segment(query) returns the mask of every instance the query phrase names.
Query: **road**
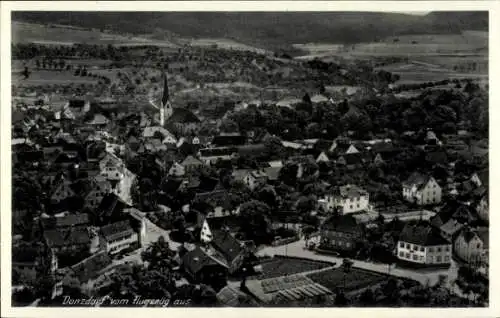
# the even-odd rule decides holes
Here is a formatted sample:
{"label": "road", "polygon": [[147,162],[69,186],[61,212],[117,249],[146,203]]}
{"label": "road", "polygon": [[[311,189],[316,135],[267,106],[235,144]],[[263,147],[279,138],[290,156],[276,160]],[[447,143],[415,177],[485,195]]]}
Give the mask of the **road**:
{"label": "road", "polygon": [[170,231],[165,230],[157,226],[144,216],[146,231],[145,239],[142,247],[132,252],[120,259],[113,260],[113,265],[122,264],[129,262],[138,264],[142,264],[141,254],[150,244],[157,241],[162,235],[169,244],[170,249],[177,251],[177,249],[181,244],[170,239]]}
{"label": "road", "polygon": [[[276,255],[285,255],[306,258],[315,260],[335,262],[341,266],[343,258],[327,255],[318,254],[312,251],[305,249],[305,242],[302,238],[300,241],[295,242],[285,245],[273,247],[266,247],[257,252],[258,255],[267,255],[271,256]],[[449,283],[455,280],[457,275],[457,267],[453,262],[449,269],[413,269],[403,268],[396,265],[391,266],[390,274],[399,277],[404,277],[416,280],[424,284],[428,282],[432,285],[438,281],[440,275],[447,275]],[[370,270],[382,273],[387,274],[389,269],[387,264],[373,263],[357,260],[353,260],[353,266],[363,269]]]}

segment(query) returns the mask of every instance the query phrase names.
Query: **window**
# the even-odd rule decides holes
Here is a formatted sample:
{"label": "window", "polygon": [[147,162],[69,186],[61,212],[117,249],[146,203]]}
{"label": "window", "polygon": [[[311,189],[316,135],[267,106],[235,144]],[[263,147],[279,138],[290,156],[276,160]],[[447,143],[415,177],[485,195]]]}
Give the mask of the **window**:
{"label": "window", "polygon": [[407,259],[410,259],[410,253],[406,253],[405,256]]}
{"label": "window", "polygon": [[450,258],[449,256],[445,256],[444,258],[445,262],[449,262]]}
{"label": "window", "polygon": [[410,249],[410,244],[408,243],[406,243],[406,249]]}
{"label": "window", "polygon": [[333,244],[334,246],[336,242],[333,238],[331,241],[332,246]]}
{"label": "window", "polygon": [[480,244],[481,243],[478,243],[476,248],[480,249],[479,248],[481,247]]}
{"label": "window", "polygon": [[403,258],[404,256],[404,252],[400,251],[402,252],[399,252],[399,257]]}
{"label": "window", "polygon": [[433,256],[428,256],[429,263],[432,263],[433,261]]}
{"label": "window", "polygon": [[434,252],[434,248],[433,247],[429,247],[429,252],[432,252],[430,253]]}
{"label": "window", "polygon": [[425,249],[422,245],[420,248],[421,253],[422,251],[423,253]]}
{"label": "window", "polygon": [[442,257],[441,256],[437,256],[436,258],[436,262],[439,263],[443,262],[442,261]]}
{"label": "window", "polygon": [[350,209],[353,209],[353,205],[350,205]]}
{"label": "window", "polygon": [[357,207],[358,208],[360,208],[360,204],[358,202]]}
{"label": "window", "polygon": [[441,247],[437,247],[437,252],[441,252]]}
{"label": "window", "polygon": [[351,245],[351,243],[347,242],[346,243],[346,247],[348,247],[348,249]]}
{"label": "window", "polygon": [[450,251],[450,246],[446,246],[445,249],[445,251]]}
{"label": "window", "polygon": [[414,254],[412,256],[413,260],[418,260],[418,255]]}
{"label": "window", "polygon": [[413,249],[414,251],[418,251],[418,246],[417,245],[413,245]]}
{"label": "window", "polygon": [[404,248],[404,244],[405,246],[404,242],[400,242],[399,246],[402,248]]}

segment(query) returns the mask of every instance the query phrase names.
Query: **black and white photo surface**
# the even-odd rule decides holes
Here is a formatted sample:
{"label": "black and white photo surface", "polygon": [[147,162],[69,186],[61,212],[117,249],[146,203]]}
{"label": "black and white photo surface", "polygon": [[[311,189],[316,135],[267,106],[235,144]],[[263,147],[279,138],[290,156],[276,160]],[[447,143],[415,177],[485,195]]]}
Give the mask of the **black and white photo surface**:
{"label": "black and white photo surface", "polygon": [[11,241],[11,290],[4,293],[14,307],[351,307],[489,307],[489,11],[445,11],[391,12],[389,7],[385,12],[334,11],[312,12],[226,12],[12,11],[11,16],[11,105]]}

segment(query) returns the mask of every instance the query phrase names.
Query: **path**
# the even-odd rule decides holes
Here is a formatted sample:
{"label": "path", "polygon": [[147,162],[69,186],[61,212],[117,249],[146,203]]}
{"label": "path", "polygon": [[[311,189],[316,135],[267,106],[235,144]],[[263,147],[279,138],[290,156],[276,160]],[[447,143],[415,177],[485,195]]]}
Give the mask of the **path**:
{"label": "path", "polygon": [[[318,254],[312,251],[305,249],[305,242],[302,238],[300,241],[294,242],[287,245],[272,247],[266,247],[258,251],[258,255],[285,255],[323,261],[337,262],[337,264],[342,264],[343,258],[327,255]],[[456,278],[457,272],[457,267],[453,264],[449,269],[411,269],[403,268],[393,265],[390,270],[390,274],[399,277],[404,277],[416,280],[424,284],[428,282],[432,285],[438,281],[440,275],[444,275],[448,276],[448,281],[451,282]],[[386,274],[388,273],[388,265],[386,264],[373,263],[357,260],[353,260],[353,266],[363,269],[370,270]]]}

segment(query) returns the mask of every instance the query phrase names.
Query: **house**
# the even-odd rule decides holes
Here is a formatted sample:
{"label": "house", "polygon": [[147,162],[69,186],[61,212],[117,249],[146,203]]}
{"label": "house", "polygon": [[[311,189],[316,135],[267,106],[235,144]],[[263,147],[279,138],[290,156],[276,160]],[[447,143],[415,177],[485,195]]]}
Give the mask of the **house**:
{"label": "house", "polygon": [[445,223],[440,227],[441,235],[447,240],[451,242],[453,242],[456,237],[457,233],[458,235],[464,226],[464,224],[460,222],[459,222],[455,219],[451,218]]}
{"label": "house", "polygon": [[462,260],[471,265],[478,265],[485,261],[486,255],[488,252],[488,241],[477,232],[466,226],[460,233],[454,241],[454,253]]}
{"label": "house", "polygon": [[425,222],[419,222],[414,224],[409,223],[405,225],[400,235],[397,247],[397,256],[399,260],[413,264],[426,265],[449,265],[451,261],[451,243],[441,236],[440,231]]}
{"label": "house", "polygon": [[332,210],[338,207],[341,209],[341,213],[344,214],[353,213],[363,211],[369,209],[369,193],[365,190],[360,188],[355,185],[348,184],[340,187],[336,190],[332,191],[325,196],[326,206],[327,210]]}
{"label": "house", "polygon": [[283,167],[276,167],[270,166],[272,167],[267,167],[263,169],[264,172],[267,176],[267,182],[271,184],[274,183],[276,183],[279,179],[279,175],[282,168]]}
{"label": "house", "polygon": [[76,278],[80,282],[82,290],[92,289],[92,285],[91,281],[97,278],[104,273],[105,269],[110,267],[112,264],[112,260],[108,254],[104,251],[102,251],[92,255],[76,264],[70,267],[69,273],[68,271],[65,277],[72,277]]}
{"label": "house", "polygon": [[123,220],[123,217],[125,209],[131,206],[125,202],[115,193],[110,193],[105,195],[98,207],[93,211],[92,211],[95,223],[102,224],[107,224],[114,221]]}
{"label": "house", "polygon": [[[27,283],[28,282],[34,283],[37,278],[37,268],[41,261],[38,249],[34,247],[17,246],[13,245],[12,248],[12,272],[17,274],[19,281]],[[16,284],[13,280],[13,285]]]}
{"label": "house", "polygon": [[466,223],[470,224],[475,222],[478,220],[478,216],[476,212],[476,211],[473,210],[469,204],[460,204],[456,210],[452,212],[451,218],[465,224]]}
{"label": "house", "polygon": [[152,126],[148,127],[145,127],[142,134],[143,138],[150,139],[154,138],[159,139],[160,139],[162,143],[176,144],[177,140],[173,134],[166,129],[160,126]]}
{"label": "house", "polygon": [[172,130],[180,135],[189,135],[193,133],[198,130],[201,120],[191,111],[185,108],[176,107],[172,109],[172,114],[168,118],[166,123],[167,127],[171,128]]}
{"label": "house", "polygon": [[385,162],[383,158],[381,153],[377,153],[379,154],[376,154],[375,159],[374,157],[373,163],[378,166],[379,165],[383,165]]}
{"label": "house", "polygon": [[223,288],[227,283],[228,266],[223,257],[214,250],[207,251],[198,246],[183,256],[181,261],[182,267],[190,280],[195,283],[202,283],[211,286],[216,290]]}
{"label": "house", "polygon": [[342,155],[346,154],[359,153],[360,151],[353,145],[348,141],[346,140],[341,140],[340,139],[333,141],[333,142],[329,150],[329,152],[334,154],[337,155]]}
{"label": "house", "polygon": [[104,157],[99,163],[101,174],[110,180],[119,180],[121,175],[121,170],[123,166],[123,163],[121,159],[115,155],[110,153],[107,153]]}
{"label": "house", "polygon": [[71,187],[71,182],[67,180],[63,179],[52,193],[51,197],[50,197],[52,205],[53,204],[57,204],[67,199],[75,196],[76,194]]}
{"label": "house", "polygon": [[364,234],[363,226],[351,215],[332,215],[324,221],[320,228],[320,249],[329,249],[350,252],[355,250],[357,242],[361,240]]}
{"label": "house", "polygon": [[110,120],[103,115],[98,113],[93,116],[92,120],[88,121],[87,124],[90,125],[97,127],[102,128],[106,127],[110,121]]}
{"label": "house", "polygon": [[470,179],[471,181],[475,183],[477,187],[484,187],[488,189],[489,185],[489,171],[490,170],[487,169],[483,170],[473,174]]}
{"label": "house", "polygon": [[202,161],[190,155],[189,155],[182,161],[180,165],[184,168],[187,173],[192,172],[197,170],[204,165]]}
{"label": "house", "polygon": [[248,295],[240,290],[236,287],[228,285],[219,291],[216,296],[218,304],[225,307],[254,307],[258,306],[258,302]]}
{"label": "house", "polygon": [[91,191],[85,196],[84,201],[84,206],[92,210],[98,207],[105,195],[106,195],[112,191],[112,186],[111,182],[101,175],[98,175],[93,178],[93,186]]}
{"label": "house", "polygon": [[210,148],[200,149],[198,154],[198,158],[203,162],[208,165],[214,164],[219,160],[230,160],[236,157],[236,153],[239,151],[235,148],[229,147],[219,147],[217,148]]}
{"label": "house", "polygon": [[424,205],[437,204],[441,202],[442,194],[442,189],[433,177],[428,175],[424,175],[417,172],[411,175],[403,184],[403,196],[406,201],[420,205]]}
{"label": "house", "polygon": [[223,255],[228,265],[228,272],[232,274],[238,271],[241,267],[245,258],[247,255],[247,251],[243,243],[238,240],[226,228],[219,230],[213,230],[212,235],[211,245],[219,252]]}
{"label": "house", "polygon": [[39,218],[42,229],[47,230],[59,229],[82,228],[86,229],[89,224],[89,219],[88,215],[84,213],[80,213],[70,214],[68,211],[59,215],[49,216],[44,214]]}
{"label": "house", "polygon": [[123,166],[121,171],[120,178],[113,189],[113,192],[124,202],[132,206],[132,197],[131,190],[134,183],[136,179],[136,175],[129,170]]}
{"label": "house", "polygon": [[437,138],[436,134],[431,130],[428,130],[426,133],[425,137],[425,141],[427,144],[434,145],[441,145],[441,141]]}
{"label": "house", "polygon": [[313,104],[324,103],[328,102],[329,100],[328,98],[321,94],[317,94],[311,97],[311,101]]}
{"label": "house", "polygon": [[67,229],[60,229],[44,230],[44,239],[45,243],[50,250],[52,250],[55,254],[63,252],[69,252],[86,251],[90,250],[91,241],[89,233],[87,228],[71,228]]}
{"label": "house", "polygon": [[168,174],[169,176],[180,177],[184,176],[185,174],[185,169],[183,165],[176,162],[174,162],[172,166],[170,168]]}
{"label": "house", "polygon": [[478,202],[476,206],[476,208],[479,218],[483,221],[489,222],[489,211],[488,194],[486,193]]}
{"label": "house", "polygon": [[131,224],[130,220],[125,220],[106,225],[100,228],[99,233],[99,239],[101,248],[111,255],[116,254],[125,249],[131,248],[135,249],[139,248],[139,238],[138,234],[134,229]]}
{"label": "house", "polygon": [[358,169],[362,167],[365,161],[365,156],[361,153],[356,152],[358,153],[353,153],[341,155],[337,158],[336,163],[340,165],[344,166],[351,170]]}
{"label": "house", "polygon": [[321,162],[329,162],[329,159],[325,152],[324,151],[320,153],[316,159],[317,164],[318,163]]}
{"label": "house", "polygon": [[267,174],[263,171],[259,170],[254,170],[247,173],[244,178],[243,181],[252,191],[266,184],[268,178]]}

